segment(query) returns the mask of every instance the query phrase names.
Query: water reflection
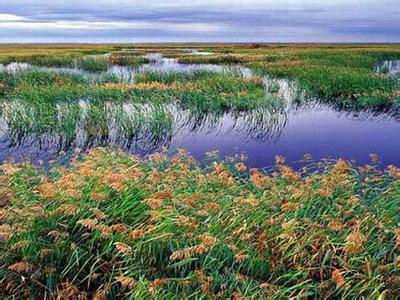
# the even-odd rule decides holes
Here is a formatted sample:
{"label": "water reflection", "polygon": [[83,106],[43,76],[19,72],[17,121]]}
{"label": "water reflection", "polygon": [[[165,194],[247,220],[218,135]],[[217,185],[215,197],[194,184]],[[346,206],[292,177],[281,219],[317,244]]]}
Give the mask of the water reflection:
{"label": "water reflection", "polygon": [[131,103],[99,103],[91,101],[82,100],[76,103],[58,103],[51,105],[32,104],[22,101],[3,102],[0,121],[1,131],[0,147],[1,159],[9,155],[17,160],[21,153],[45,160],[49,155],[56,157],[59,152],[70,152],[77,148],[84,150],[99,146],[116,146],[130,153],[141,154],[148,154],[170,145],[173,136],[182,136],[186,131],[202,133],[206,132],[218,135],[226,131],[259,139],[266,139],[278,136],[283,129],[286,120],[282,107],[277,106],[260,108],[250,113],[227,112],[223,113],[208,113],[184,110],[175,104],[163,105],[135,104]]}
{"label": "water reflection", "polygon": [[381,65],[376,67],[376,72],[379,73],[387,74],[391,75],[395,75],[400,73],[400,60],[386,60],[388,61],[384,61]]}
{"label": "water reflection", "polygon": [[316,159],[326,157],[355,159],[360,163],[368,162],[370,153],[378,153],[382,158],[384,164],[400,164],[399,150],[400,130],[400,123],[387,114],[376,114],[367,111],[359,112],[340,112],[327,105],[312,101],[288,106],[283,101],[247,112],[233,112],[208,113],[182,109],[178,104],[156,105],[125,103],[100,103],[83,100],[76,103],[59,103],[43,106],[14,101],[3,103],[0,118],[0,160],[10,157],[16,160],[27,158],[35,162],[57,160],[63,164],[77,148],[83,151],[97,146],[118,147],[130,153],[143,155],[159,151],[165,146],[172,151],[181,147],[186,148],[196,157],[201,159],[205,152],[218,149],[224,154],[243,152],[249,156],[251,165],[260,167],[271,165],[276,154],[285,155],[290,163],[297,160],[305,153],[311,153]]}

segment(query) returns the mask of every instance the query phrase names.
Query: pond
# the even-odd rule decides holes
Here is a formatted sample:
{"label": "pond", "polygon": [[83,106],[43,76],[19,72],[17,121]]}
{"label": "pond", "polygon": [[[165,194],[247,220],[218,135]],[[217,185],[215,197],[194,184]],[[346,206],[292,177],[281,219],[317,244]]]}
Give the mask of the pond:
{"label": "pond", "polygon": [[339,112],[328,106],[315,103],[288,108],[262,108],[248,112],[226,112],[221,114],[199,113],[182,109],[174,104],[157,107],[126,104],[121,106],[110,104],[99,107],[81,101],[77,111],[78,116],[75,122],[67,122],[69,117],[60,115],[75,110],[71,107],[58,107],[59,127],[64,122],[71,125],[73,129],[65,127],[55,132],[40,132],[38,128],[28,129],[13,123],[12,113],[28,111],[27,118],[34,116],[34,108],[20,107],[12,112],[4,113],[1,120],[0,161],[11,157],[16,160],[23,158],[31,159],[36,163],[57,160],[63,164],[76,149],[85,150],[98,146],[111,146],[121,148],[130,153],[143,155],[159,151],[165,146],[172,152],[179,148],[185,148],[197,158],[201,160],[206,152],[218,149],[222,154],[243,153],[247,155],[251,166],[262,167],[272,164],[276,154],[284,155],[292,165],[308,152],[316,159],[327,157],[353,159],[362,164],[369,162],[369,153],[377,153],[381,158],[383,164],[400,164],[399,148],[400,132],[400,123],[392,117],[384,114]]}
{"label": "pond", "polygon": [[[256,167],[265,167],[273,164],[275,155],[282,155],[295,167],[305,154],[311,154],[315,159],[328,158],[343,158],[355,161],[359,164],[370,163],[370,153],[378,154],[384,167],[389,164],[400,165],[400,123],[395,114],[366,111],[342,111],[316,100],[305,101],[300,104],[293,101],[293,97],[297,92],[295,84],[284,79],[276,80],[265,78],[266,92],[271,84],[277,86],[279,99],[276,103],[248,111],[203,112],[184,109],[177,103],[155,105],[126,103],[121,104],[109,103],[98,104],[83,99],[76,103],[56,103],[42,108],[17,101],[3,103],[0,118],[0,161],[29,159],[38,164],[48,164],[53,161],[63,164],[67,163],[73,153],[99,146],[118,148],[133,154],[147,155],[166,148],[172,153],[183,147],[200,160],[204,157],[206,152],[217,150],[223,155],[242,153],[248,156],[249,165]],[[191,72],[198,69],[219,72],[234,69],[246,76],[251,76],[251,70],[240,66],[226,67],[217,65],[179,64],[175,59],[167,59],[158,54],[150,54],[152,62],[138,68],[110,66],[107,74],[117,74],[121,81],[134,81],[135,74],[148,70]],[[50,119],[54,121],[50,124],[42,124],[40,120]],[[30,67],[26,65],[9,65],[8,68]],[[83,72],[81,69],[61,69],[71,72]],[[88,76],[104,76],[100,74],[88,74]]]}

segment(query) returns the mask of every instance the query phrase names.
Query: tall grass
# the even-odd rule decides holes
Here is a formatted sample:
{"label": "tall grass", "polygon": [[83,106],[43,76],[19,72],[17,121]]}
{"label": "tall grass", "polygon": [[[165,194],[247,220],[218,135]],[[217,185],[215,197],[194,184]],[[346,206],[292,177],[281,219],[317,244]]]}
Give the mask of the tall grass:
{"label": "tall grass", "polygon": [[[202,45],[202,49],[218,52],[210,56],[188,55],[182,50],[182,46],[165,45],[160,47],[143,45],[136,53],[120,51],[113,52],[108,58],[84,56],[93,53],[103,53],[107,51],[123,49],[123,46],[108,47],[92,46],[85,47],[49,47],[45,54],[45,48],[35,47],[25,50],[18,48],[0,48],[0,61],[7,63],[13,61],[28,62],[35,65],[48,66],[70,66],[74,65],[93,73],[107,70],[107,63],[136,66],[148,61],[140,55],[149,52],[161,52],[176,57],[182,63],[243,64],[263,74],[278,77],[287,77],[298,81],[300,87],[306,91],[309,97],[316,97],[325,101],[329,101],[342,107],[353,108],[363,108],[386,109],[398,104],[398,79],[384,74],[374,74],[375,67],[385,60],[400,59],[400,51],[396,45],[271,45],[260,45],[256,47],[245,45]],[[0,83],[0,93],[5,94],[4,84]]]}
{"label": "tall grass", "polygon": [[129,52],[126,54],[118,52],[118,53],[110,55],[108,59],[109,63],[114,65],[127,66],[138,66],[149,62],[149,60],[143,56],[133,55]]}
{"label": "tall grass", "polygon": [[242,58],[243,57],[231,55],[220,55],[200,56],[189,55],[185,56],[181,56],[177,59],[179,63],[192,64],[239,64],[244,62]]}
{"label": "tall grass", "polygon": [[77,66],[82,69],[86,71],[93,72],[98,72],[107,71],[108,67],[108,62],[107,58],[103,57],[86,57],[81,59],[77,62]]}
{"label": "tall grass", "polygon": [[[263,299],[312,298],[396,298],[399,289],[397,253],[399,238],[397,205],[400,186],[400,170],[393,166],[382,172],[370,166],[358,170],[342,160],[320,164],[309,162],[308,171],[299,173],[284,165],[284,158],[278,157],[273,174],[254,169],[249,170],[239,157],[233,156],[221,161],[214,152],[208,158],[209,164],[203,169],[183,151],[172,157],[157,153],[145,160],[97,149],[74,161],[70,170],[55,168],[48,174],[27,165],[3,164],[1,179],[1,216],[0,273],[2,280],[0,291],[3,297],[76,298],[199,298],[205,299],[246,297]],[[309,173],[317,167],[319,172]]]}
{"label": "tall grass", "polygon": [[180,104],[186,108],[190,108],[206,110],[224,110],[229,109],[246,110],[275,101],[276,97],[271,94],[266,95],[263,80],[258,77],[247,78],[237,72],[231,72],[217,73],[209,71],[198,71],[185,73],[181,72],[162,72],[146,71],[135,75],[135,83],[118,83],[116,78],[112,76],[101,76],[93,81],[87,75],[63,72],[49,71],[30,68],[14,72],[0,71],[0,90],[6,98],[11,100],[16,99],[33,103],[52,103],[62,101],[70,102],[82,99],[89,99],[103,101],[132,101],[136,103],[164,103],[178,100]]}
{"label": "tall grass", "polygon": [[[264,170],[249,169],[240,155],[221,158],[214,152],[209,154],[202,167],[183,150],[172,156],[163,151],[143,159],[100,149],[75,157],[69,168],[55,167],[46,171],[27,164],[5,163],[0,166],[0,293],[2,298],[75,299],[152,299],[194,298],[207,299],[280,299],[331,298],[396,299],[400,289],[398,252],[400,240],[398,205],[400,190],[400,169],[392,165],[384,170],[376,167],[377,158],[373,155],[371,165],[358,167],[342,160],[315,162],[306,157],[307,166],[298,172],[285,165],[284,157],[277,157],[275,166]],[[279,115],[282,103],[277,84],[269,84],[267,90],[261,77],[247,77],[235,72],[216,73],[204,71],[188,73],[170,72],[141,72],[132,83],[119,82],[116,77],[104,75],[92,81],[93,76],[29,68],[22,70],[0,72],[1,116],[9,131],[11,141],[16,143],[26,137],[60,139],[61,148],[64,142],[85,148],[126,142],[128,147],[136,146],[146,152],[158,150],[172,139],[172,117],[165,108],[165,103],[173,103],[190,111],[195,119],[210,118],[216,121],[225,111],[258,110],[246,119],[248,134],[262,135],[269,131],[278,133],[282,124]],[[382,60],[400,57],[398,46],[264,46],[224,46],[211,48],[225,54],[199,58],[192,56],[185,62],[230,63],[240,62],[270,76],[293,78],[309,95],[347,107],[387,108],[399,101],[398,78],[374,73],[374,66]],[[121,48],[116,46],[93,46],[74,48],[44,48],[31,46],[28,50],[0,47],[0,60],[26,61],[36,65],[68,66],[73,56],[81,68],[94,74],[107,70],[111,58],[83,56]],[[121,66],[141,63],[140,58],[119,54],[110,57]],[[263,127],[263,118],[277,118],[271,127]],[[174,55],[183,54],[169,46],[162,51]],[[155,51],[149,45],[143,51]]]}
{"label": "tall grass", "polygon": [[169,140],[172,134],[172,117],[164,105],[105,102],[97,100],[82,100],[78,102],[74,101],[70,102],[34,103],[23,101],[10,101],[2,102],[2,108],[0,116],[7,127],[7,135],[12,145],[18,145],[28,140],[34,143],[51,144],[58,148],[57,153],[62,151],[71,152],[76,147],[84,149],[100,146],[118,145],[125,149],[137,150],[138,153],[145,153],[159,149]]}
{"label": "tall grass", "polygon": [[247,65],[263,73],[279,77],[291,78],[297,80],[299,84],[310,96],[334,103],[342,107],[353,108],[363,108],[384,109],[389,108],[398,101],[398,89],[399,83],[398,78],[375,73],[375,67],[387,59],[400,59],[400,52],[392,49],[376,51],[365,49],[360,50],[350,49],[315,49],[311,48],[300,50],[293,49],[287,53],[281,53],[281,58],[275,61],[265,61],[261,60],[248,62]]}
{"label": "tall grass", "polygon": [[9,56],[4,58],[0,58],[0,62],[4,64],[8,64],[13,62],[28,63],[32,65],[48,67],[73,67],[77,58],[76,56],[59,56],[39,55],[26,56]]}

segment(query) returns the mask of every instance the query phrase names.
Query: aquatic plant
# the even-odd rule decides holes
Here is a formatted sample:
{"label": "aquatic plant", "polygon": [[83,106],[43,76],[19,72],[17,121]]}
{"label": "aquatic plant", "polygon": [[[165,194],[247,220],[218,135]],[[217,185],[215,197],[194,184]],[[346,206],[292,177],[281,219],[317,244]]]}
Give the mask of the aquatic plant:
{"label": "aquatic plant", "polygon": [[261,59],[247,62],[247,65],[262,73],[279,77],[291,78],[297,81],[300,87],[306,91],[310,97],[316,97],[324,101],[328,101],[345,108],[366,108],[383,109],[390,108],[397,100],[398,78],[387,76],[380,76],[374,73],[375,68],[379,63],[388,58],[396,59],[400,57],[400,52],[391,48],[378,50],[368,49],[347,48],[343,49],[339,47],[316,49],[310,47],[305,49],[287,48],[288,53],[280,52],[280,59],[264,61]]}
{"label": "aquatic plant", "polygon": [[[345,108],[364,108],[385,109],[389,108],[398,101],[397,93],[399,80],[393,77],[379,75],[374,73],[375,67],[385,60],[400,59],[400,50],[394,45],[307,45],[276,45],[253,48],[240,45],[236,46],[218,48],[218,53],[209,56],[193,55],[177,55],[178,61],[182,63],[209,63],[218,64],[241,63],[262,74],[280,78],[284,77],[298,81],[300,87],[306,91],[309,97],[316,97],[324,101],[328,101]],[[217,48],[210,48],[215,52]]]}
{"label": "aquatic plant", "polygon": [[178,62],[181,63],[192,64],[190,63],[205,64],[239,64],[244,62],[242,57],[237,55],[220,55],[200,56],[189,55],[185,56],[181,56],[178,58]]}
{"label": "aquatic plant", "polygon": [[119,52],[115,54],[111,54],[108,58],[108,62],[113,65],[128,66],[136,66],[150,62],[149,61],[149,60],[143,56],[133,55],[129,52],[126,54]]}
{"label": "aquatic plant", "polygon": [[185,152],[180,150],[174,157],[160,152],[144,159],[98,149],[72,161],[71,169],[55,168],[49,173],[26,164],[5,163],[1,166],[0,255],[1,295],[5,297],[118,298],[156,298],[160,299],[183,298],[276,298],[395,298],[400,288],[397,251],[399,244],[399,216],[397,212],[400,184],[400,170],[392,165],[382,172],[372,165],[358,168],[342,160],[315,163],[310,160],[306,170],[296,171],[287,166],[283,157],[277,157],[275,166],[268,172],[248,168],[240,155],[220,159],[217,152],[210,153],[204,168]]}
{"label": "aquatic plant", "polygon": [[[308,98],[317,98],[323,101],[328,101],[345,108],[362,108],[387,109],[398,103],[398,78],[383,73],[375,74],[374,70],[383,60],[399,59],[400,51],[396,45],[260,45],[255,48],[248,45],[213,45],[196,45],[202,50],[215,53],[211,55],[188,55],[185,49],[193,47],[189,45],[143,45],[132,51],[126,51],[123,46],[92,45],[77,47],[65,46],[61,47],[29,47],[25,49],[17,47],[0,47],[0,61],[7,63],[14,61],[21,61],[44,66],[71,66],[72,60],[74,64],[93,73],[107,70],[107,63],[111,63],[123,65],[139,65],[149,60],[141,56],[146,53],[160,52],[169,57],[176,57],[181,63],[201,63],[224,64],[241,63],[264,75],[289,78],[297,81],[299,87],[307,93]],[[163,75],[149,73],[138,77],[138,82],[145,81],[183,81],[198,80],[193,76],[173,74]],[[5,95],[9,90],[8,86],[0,80],[0,94]],[[86,56],[90,54],[105,53],[115,51],[107,57],[100,57]],[[102,82],[112,81],[116,83],[116,78],[109,78]]]}
{"label": "aquatic plant", "polygon": [[172,119],[165,106],[153,104],[141,104],[84,100],[68,102],[62,101],[50,103],[32,103],[24,101],[15,101],[3,102],[0,116],[7,127],[7,133],[12,145],[18,145],[29,139],[33,143],[39,142],[44,144],[49,142],[58,147],[58,152],[66,151],[71,152],[76,146],[84,149],[112,144],[117,144],[128,149],[136,149],[139,153],[158,150],[170,139],[172,129]]}
{"label": "aquatic plant", "polygon": [[108,67],[108,62],[107,58],[103,57],[85,57],[77,61],[76,65],[80,68],[86,71],[92,72],[96,72],[107,71]]}
{"label": "aquatic plant", "polygon": [[6,98],[10,100],[16,99],[33,103],[52,103],[60,101],[77,101],[81,99],[88,99],[100,101],[131,101],[137,103],[164,103],[178,100],[184,107],[208,110],[219,110],[232,109],[243,110],[255,108],[259,105],[267,104],[276,98],[272,94],[266,96],[263,80],[258,77],[246,77],[238,72],[228,70],[222,73],[207,71],[179,72],[165,72],[145,71],[135,74],[135,83],[120,83],[115,75],[102,76],[93,78],[85,74],[64,72],[31,68],[14,71],[4,71],[0,72],[1,91]]}
{"label": "aquatic plant", "polygon": [[[285,159],[278,155],[275,166],[263,170],[250,169],[240,154],[221,159],[217,152],[209,153],[202,166],[183,150],[172,156],[167,151],[140,158],[109,150],[98,149],[76,156],[69,168],[55,167],[45,170],[23,163],[4,162],[0,167],[0,294],[2,298],[155,298],[160,299],[183,298],[261,298],[344,298],[389,299],[396,298],[400,289],[398,249],[400,244],[398,204],[400,191],[400,169],[391,165],[385,170],[376,167],[378,159],[374,154],[370,165],[357,167],[343,160],[314,162],[306,155],[303,169],[295,170],[285,164]],[[275,78],[291,77],[309,97],[332,102],[344,107],[387,108],[399,102],[398,77],[374,73],[375,65],[381,61],[400,57],[397,45],[261,45],[209,45],[203,49],[221,53],[203,57],[185,54],[184,45],[144,46],[134,55],[121,52],[122,46],[89,45],[76,47],[0,47],[0,61],[7,63],[18,61],[43,66],[70,66],[71,60],[92,74],[33,68],[0,71],[1,116],[7,126],[10,142],[56,140],[61,151],[74,149],[126,144],[123,148],[136,147],[137,153],[158,151],[170,141],[174,129],[172,117],[166,108],[171,102],[190,116],[185,120],[208,118],[214,123],[227,111],[240,115],[240,111],[254,109],[252,113],[242,118],[247,135],[264,136],[278,135],[286,121],[279,83]],[[108,70],[108,63],[124,65],[141,64],[145,60],[137,54],[160,51],[183,61],[226,64],[239,62],[269,76],[267,85],[259,75],[246,77],[238,72],[164,72],[140,71],[131,82],[122,82],[114,75],[97,73]],[[116,50],[110,57],[87,57]]]}
{"label": "aquatic plant", "polygon": [[68,56],[64,55],[60,56],[38,55],[26,56],[9,56],[5,58],[0,58],[1,63],[5,64],[14,63],[12,62],[27,63],[37,66],[52,67],[73,67],[75,63],[76,56]]}

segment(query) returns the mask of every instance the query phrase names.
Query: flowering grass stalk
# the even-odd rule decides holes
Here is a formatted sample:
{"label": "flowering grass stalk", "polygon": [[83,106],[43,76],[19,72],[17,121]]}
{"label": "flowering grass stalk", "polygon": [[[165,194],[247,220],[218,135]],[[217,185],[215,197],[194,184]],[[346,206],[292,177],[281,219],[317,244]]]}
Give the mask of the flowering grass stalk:
{"label": "flowering grass stalk", "polygon": [[183,298],[283,299],[292,298],[395,298],[400,288],[398,250],[400,243],[398,204],[400,192],[400,170],[392,165],[382,172],[372,165],[359,168],[341,160],[334,162],[310,162],[304,170],[296,171],[287,166],[283,157],[277,157],[275,166],[267,173],[262,170],[248,168],[242,157],[234,156],[220,159],[217,152],[209,154],[206,166],[202,167],[183,150],[172,156],[160,152],[144,159],[99,149],[74,159],[70,169],[55,167],[48,174],[27,164],[4,163],[1,167],[0,186],[0,239],[0,294],[4,297],[14,297],[102,299],[111,298],[155,298],[160,299]]}

